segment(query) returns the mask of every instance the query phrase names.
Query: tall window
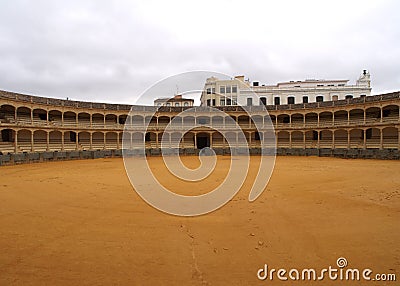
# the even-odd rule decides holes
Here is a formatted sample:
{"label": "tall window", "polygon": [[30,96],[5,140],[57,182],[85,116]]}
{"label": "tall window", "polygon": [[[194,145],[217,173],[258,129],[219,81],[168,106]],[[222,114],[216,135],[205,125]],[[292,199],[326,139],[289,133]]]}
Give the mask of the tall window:
{"label": "tall window", "polygon": [[206,92],[207,90],[207,94],[211,94],[211,88],[207,88]]}
{"label": "tall window", "polygon": [[226,100],[226,105],[231,105],[231,100],[232,99],[228,98]]}
{"label": "tall window", "polygon": [[188,102],[184,102],[184,106],[189,106]]}
{"label": "tall window", "polygon": [[260,97],[260,105],[265,105],[263,106],[267,105],[266,97]]}
{"label": "tall window", "polygon": [[247,98],[247,106],[252,106],[253,104],[253,99],[251,98]]}
{"label": "tall window", "polygon": [[308,103],[308,96],[303,96],[303,103]]}
{"label": "tall window", "polygon": [[226,93],[231,93],[231,86],[226,86]]}
{"label": "tall window", "polygon": [[238,86],[234,85],[232,87],[232,93],[237,93],[237,87]]}
{"label": "tall window", "polygon": [[221,106],[225,106],[225,99],[220,99],[220,104]]}
{"label": "tall window", "polygon": [[353,95],[346,95],[345,98],[348,99],[352,99],[353,97]]}
{"label": "tall window", "polygon": [[293,97],[288,97],[287,100],[288,100],[288,104],[294,104],[295,102],[295,98]]}
{"label": "tall window", "polygon": [[177,101],[175,104],[176,107],[179,107],[179,103]]}
{"label": "tall window", "polygon": [[317,96],[316,98],[316,102],[323,102],[323,96]]}
{"label": "tall window", "polygon": [[274,100],[274,104],[276,105],[280,105],[280,98],[279,97],[275,97]]}
{"label": "tall window", "polygon": [[225,86],[220,86],[220,92],[221,94],[225,94]]}

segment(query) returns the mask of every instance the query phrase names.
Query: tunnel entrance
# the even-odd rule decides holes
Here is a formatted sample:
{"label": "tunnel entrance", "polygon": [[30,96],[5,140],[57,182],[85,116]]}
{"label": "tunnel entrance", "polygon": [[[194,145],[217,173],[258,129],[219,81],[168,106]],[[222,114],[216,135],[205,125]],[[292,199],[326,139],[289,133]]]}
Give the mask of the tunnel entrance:
{"label": "tunnel entrance", "polygon": [[206,147],[210,147],[210,138],[208,134],[201,134],[197,135],[197,149],[202,149]]}

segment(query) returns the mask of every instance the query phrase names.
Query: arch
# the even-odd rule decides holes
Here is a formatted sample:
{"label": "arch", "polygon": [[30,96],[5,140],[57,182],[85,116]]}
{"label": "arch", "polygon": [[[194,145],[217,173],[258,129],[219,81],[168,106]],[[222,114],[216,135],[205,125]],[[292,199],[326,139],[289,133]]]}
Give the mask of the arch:
{"label": "arch", "polygon": [[317,148],[317,143],[318,141],[317,136],[317,131],[313,130],[309,130],[305,132],[305,144],[306,148]]}
{"label": "arch", "polygon": [[289,148],[290,135],[288,131],[279,131],[277,135],[277,147],[280,148]]}
{"label": "arch", "polygon": [[289,125],[290,121],[290,116],[287,114],[279,114],[277,117],[278,122],[278,126],[285,126]]}
{"label": "arch", "polygon": [[15,107],[11,105],[7,104],[4,104],[0,106],[0,123],[4,122],[5,123],[15,123]]}
{"label": "arch", "polygon": [[62,124],[62,112],[58,110],[50,110],[48,113],[49,123],[52,125],[57,126],[61,126]]}
{"label": "arch", "polygon": [[14,144],[15,140],[15,130],[8,128],[1,129],[0,127],[0,154],[2,154],[13,153],[15,150]]}
{"label": "arch", "polygon": [[166,116],[162,116],[158,117],[158,127],[163,127],[165,128],[170,122],[170,117]]}
{"label": "arch", "polygon": [[350,131],[350,148],[363,148],[364,136],[364,131],[360,129],[353,129],[351,130]]}
{"label": "arch", "polygon": [[33,143],[34,141],[33,151],[39,152],[43,152],[47,150],[47,132],[43,130],[35,130],[33,133]]}
{"label": "arch", "polygon": [[373,123],[378,122],[380,121],[381,113],[381,109],[378,107],[370,107],[366,109],[366,123]]}
{"label": "arch", "polygon": [[203,116],[198,116],[196,119],[197,124],[200,125],[204,125],[202,124],[209,125],[211,121],[209,116],[207,116],[201,115]]}
{"label": "arch", "polygon": [[366,148],[373,149],[379,149],[380,147],[380,133],[381,133],[380,129],[376,128],[370,128],[365,131],[367,133],[365,134],[366,140]]}
{"label": "arch", "polygon": [[237,121],[240,127],[243,128],[249,128],[250,121],[250,117],[247,115],[240,115],[239,117],[238,115]]}
{"label": "arch", "polygon": [[305,115],[305,118],[306,126],[317,126],[318,122],[318,114],[314,112],[310,112]]}
{"label": "arch", "polygon": [[30,124],[32,123],[31,118],[31,109],[27,107],[18,107],[17,110],[17,122],[24,125],[25,124]]}
{"label": "arch", "polygon": [[304,124],[304,115],[299,113],[296,113],[291,115],[291,120],[292,126],[303,126]]}
{"label": "arch", "polygon": [[117,142],[118,137],[117,132],[107,132],[105,136],[105,149],[114,150],[112,149],[117,149],[118,140]]}
{"label": "arch", "polygon": [[76,126],[77,115],[76,113],[71,111],[66,111],[68,112],[64,112],[63,117],[64,115],[64,120],[63,122],[64,126]]}
{"label": "arch", "polygon": [[90,114],[86,112],[81,112],[79,113],[78,114],[78,125],[81,126],[90,126]]}
{"label": "arch", "polygon": [[91,147],[90,141],[91,135],[90,133],[86,131],[81,131],[83,132],[79,132],[78,136],[78,140],[80,148],[83,150],[89,150],[93,149]]}
{"label": "arch", "polygon": [[304,133],[300,131],[293,131],[291,134],[291,147],[294,148],[304,148]]}
{"label": "arch", "polygon": [[64,150],[69,151],[76,150],[77,148],[77,143],[76,143],[78,138],[77,137],[77,133],[74,131],[68,131],[64,132]]}
{"label": "arch", "polygon": [[338,129],[334,131],[334,144],[335,148],[341,149],[346,148],[344,149],[348,148],[348,133],[346,130],[342,129]]}
{"label": "arch", "polygon": [[92,114],[92,127],[97,128],[103,128],[104,126],[104,115],[99,113],[96,113]]}
{"label": "arch", "polygon": [[30,152],[32,148],[31,141],[31,136],[32,132],[30,130],[24,129],[22,129],[17,132],[17,138],[18,150],[16,151],[25,152]]}
{"label": "arch", "polygon": [[188,132],[184,134],[183,139],[182,148],[190,149],[194,149],[195,146],[194,141],[194,133],[192,132]]}
{"label": "arch", "polygon": [[33,109],[32,113],[33,117],[33,123],[36,125],[45,125],[47,122],[47,111],[43,109],[39,108],[35,108],[37,109]]}
{"label": "arch", "polygon": [[348,112],[345,110],[339,110],[334,112],[334,124],[337,125],[347,125],[348,121]]}
{"label": "arch", "polygon": [[49,132],[49,150],[52,151],[61,151],[62,149],[62,132],[57,130],[53,130]]}
{"label": "arch", "polygon": [[392,127],[387,127],[382,129],[383,148],[390,148],[394,149],[398,148],[399,144],[399,132],[398,128]]}
{"label": "arch", "polygon": [[105,145],[104,138],[104,134],[103,132],[99,132],[97,131],[92,133],[92,149],[96,150],[100,150],[104,149]]}
{"label": "arch", "polygon": [[319,122],[320,126],[331,126],[333,122],[333,113],[328,111],[324,111],[319,114]]}
{"label": "arch", "polygon": [[183,119],[183,125],[187,127],[187,126],[191,127],[189,126],[195,126],[195,117],[193,116],[184,116]]}
{"label": "arch", "polygon": [[388,122],[386,121],[393,122],[398,122],[399,120],[399,106],[397,105],[387,105],[382,108],[382,117],[383,121]]}
{"label": "arch", "polygon": [[128,115],[126,114],[121,114],[123,115],[119,115],[118,118],[118,122],[120,125],[124,125],[126,122]]}
{"label": "arch", "polygon": [[113,128],[117,127],[117,115],[113,114],[109,114],[105,115],[105,126],[109,128]]}
{"label": "arch", "polygon": [[364,120],[364,110],[360,109],[351,109],[349,113],[349,117],[351,124],[363,124]]}
{"label": "arch", "polygon": [[319,147],[322,148],[332,148],[333,144],[333,132],[330,130],[321,130],[319,136],[320,138],[319,143]]}
{"label": "arch", "polygon": [[152,149],[159,148],[159,146],[157,144],[157,133],[153,132],[147,132],[145,136],[145,140],[146,148],[150,148]]}

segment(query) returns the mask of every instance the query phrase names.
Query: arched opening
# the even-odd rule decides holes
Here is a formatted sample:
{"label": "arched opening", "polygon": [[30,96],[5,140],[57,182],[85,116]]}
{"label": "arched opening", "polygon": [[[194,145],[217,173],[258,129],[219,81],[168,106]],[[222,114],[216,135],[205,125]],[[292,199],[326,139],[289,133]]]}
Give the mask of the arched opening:
{"label": "arched opening", "polygon": [[103,128],[104,126],[104,115],[99,113],[94,113],[96,114],[92,114],[92,127],[97,128]]}
{"label": "arched opening", "polygon": [[64,126],[76,126],[76,113],[68,111],[64,113]]}
{"label": "arched opening", "polygon": [[53,110],[49,111],[49,123],[54,126],[61,126],[62,124],[62,112],[57,110]]}
{"label": "arched opening", "polygon": [[363,130],[359,129],[352,129],[350,132],[350,148],[363,148]]}
{"label": "arched opening", "polygon": [[118,122],[120,125],[124,125],[127,119],[127,115],[125,114],[121,115],[119,115],[118,118]]}
{"label": "arched opening", "polygon": [[[194,147],[194,134],[191,132],[187,132],[186,134],[185,132],[183,139],[182,148],[193,149]],[[194,118],[193,119],[194,121]]]}
{"label": "arched opening", "polygon": [[18,151],[23,152],[30,152],[32,147],[31,144],[31,131],[23,129],[24,130],[19,130],[17,133]]}
{"label": "arched opening", "polygon": [[78,122],[79,126],[86,126],[84,127],[90,126],[90,114],[85,112],[82,112],[78,114]]}
{"label": "arched opening", "polygon": [[278,140],[277,147],[280,148],[288,148],[289,146],[290,140],[290,136],[289,132],[285,131],[281,131],[279,132],[278,133]]}
{"label": "arched opening", "polygon": [[77,148],[76,144],[77,136],[76,132],[72,131],[66,131],[68,132],[64,132],[64,150],[69,151],[76,150]]}
{"label": "arched opening", "polygon": [[320,126],[331,126],[333,121],[333,113],[331,112],[323,112],[319,114],[319,120]]}
{"label": "arched opening", "polygon": [[8,123],[15,123],[15,107],[10,105],[5,104],[0,106],[0,124],[1,122]]}
{"label": "arched opening", "polygon": [[198,116],[197,119],[197,125],[210,125],[210,117],[208,116]]}
{"label": "arched opening", "polygon": [[33,132],[33,151],[38,152],[43,152],[47,150],[47,132],[46,132],[42,130],[35,130],[37,131]]}
{"label": "arched opening", "polygon": [[153,132],[147,132],[145,136],[145,142],[146,148],[151,148],[153,149],[158,148],[157,143],[157,134]]}
{"label": "arched opening", "polygon": [[170,120],[170,118],[166,116],[160,116],[158,119],[158,127],[163,128],[164,128],[169,124]]}
{"label": "arched opening", "polygon": [[257,115],[252,115],[251,118],[251,128],[262,128],[263,126],[263,116]]}
{"label": "arched opening", "polygon": [[366,123],[371,123],[380,122],[381,113],[381,109],[377,107],[371,107],[366,109]]}
{"label": "arched opening", "polygon": [[377,128],[370,128],[365,131],[366,133],[366,148],[372,149],[376,149],[380,148],[380,130]]}
{"label": "arched opening", "polygon": [[302,114],[296,113],[297,114],[293,114],[291,117],[292,126],[303,126],[304,122],[304,116]]}
{"label": "arched opening", "polygon": [[249,116],[244,115],[240,115],[237,120],[239,125],[242,129],[245,128],[245,129],[249,128],[250,119]]}
{"label": "arched opening", "polygon": [[383,121],[388,122],[386,121],[393,122],[398,122],[399,120],[399,106],[395,105],[389,105],[384,107],[383,107],[382,111]]}
{"label": "arched opening", "polygon": [[346,130],[340,129],[339,130],[335,130],[334,134],[335,138],[335,148],[341,149],[345,148],[345,150],[348,146],[348,133]]}
{"label": "arched opening", "polygon": [[61,151],[62,149],[62,133],[59,131],[54,130],[49,133],[49,150],[52,151]]}
{"label": "arched opening", "polygon": [[306,131],[305,136],[305,142],[306,148],[317,148],[317,141],[316,134],[318,137],[318,135],[317,131],[309,130],[310,131]]}
{"label": "arched opening", "polygon": [[0,154],[14,153],[14,145],[15,135],[15,131],[11,129],[3,129],[1,130],[0,143]]}
{"label": "arched opening", "polygon": [[30,109],[26,107],[19,107],[17,110],[17,121],[19,124],[26,125],[30,125],[31,123],[31,109]]}
{"label": "arched opening", "polygon": [[195,126],[195,117],[191,116],[184,116],[183,119],[183,125],[186,127],[190,127]]}
{"label": "arched opening", "polygon": [[335,125],[347,125],[348,119],[348,112],[344,110],[341,110],[334,112],[334,121]]}
{"label": "arched opening", "polygon": [[361,109],[354,109],[350,111],[350,122],[353,124],[363,124],[364,120],[364,111]]}
{"label": "arched opening", "polygon": [[106,127],[111,128],[116,128],[117,126],[117,116],[114,114],[107,114],[105,117],[105,123]]}
{"label": "arched opening", "polygon": [[221,116],[214,116],[210,119],[212,119],[212,127],[217,129],[218,128],[223,128],[224,124],[224,118]]}
{"label": "arched opening", "polygon": [[117,133],[115,132],[107,132],[106,135],[106,145],[105,143],[106,149],[112,150],[117,149]]}
{"label": "arched opening", "polygon": [[305,116],[306,126],[311,127],[317,126],[318,122],[318,117],[317,113],[307,113]]}
{"label": "arched opening", "polygon": [[84,150],[91,150],[90,145],[90,133],[88,132],[80,132],[78,135],[78,141],[81,149]]}
{"label": "arched opening", "polygon": [[197,149],[202,149],[206,147],[210,147],[210,134],[208,133],[202,132],[197,134]]}
{"label": "arched opening", "polygon": [[302,148],[304,147],[304,143],[303,132],[299,131],[295,131],[291,133],[291,144],[292,148]]}
{"label": "arched opening", "polygon": [[33,112],[33,123],[36,125],[45,125],[47,122],[47,111],[43,109],[34,109]]}
{"label": "arched opening", "polygon": [[328,130],[322,130],[319,135],[320,137],[320,142],[319,144],[320,148],[330,148],[332,147],[333,139],[333,135],[332,131]]}
{"label": "arched opening", "polygon": [[219,132],[213,132],[212,137],[212,145],[211,147],[215,149],[219,149],[223,148],[224,145],[223,140],[223,135]]}
{"label": "arched opening", "polygon": [[287,114],[280,114],[280,116],[279,114],[277,118],[278,120],[278,126],[288,126],[290,122],[290,116]]}
{"label": "arched opening", "polygon": [[394,127],[387,127],[382,130],[383,140],[383,148],[389,148],[394,149],[398,148],[399,144],[398,129]]}
{"label": "arched opening", "polygon": [[100,150],[104,149],[104,133],[102,132],[96,132],[92,133],[92,149],[96,150]]}

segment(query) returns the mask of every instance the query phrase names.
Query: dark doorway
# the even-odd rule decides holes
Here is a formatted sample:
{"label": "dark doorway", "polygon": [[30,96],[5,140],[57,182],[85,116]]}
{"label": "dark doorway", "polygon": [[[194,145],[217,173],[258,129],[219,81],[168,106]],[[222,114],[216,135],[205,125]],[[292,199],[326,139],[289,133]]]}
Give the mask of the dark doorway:
{"label": "dark doorway", "polygon": [[260,100],[260,105],[262,105],[266,106],[267,105],[267,101],[266,97],[261,97]]}
{"label": "dark doorway", "polygon": [[12,130],[8,129],[6,129],[1,131],[1,137],[3,142],[12,142]]}
{"label": "dark doorway", "polygon": [[210,140],[209,135],[205,134],[200,134],[202,135],[197,135],[197,149],[202,149],[206,147],[210,147]]}

